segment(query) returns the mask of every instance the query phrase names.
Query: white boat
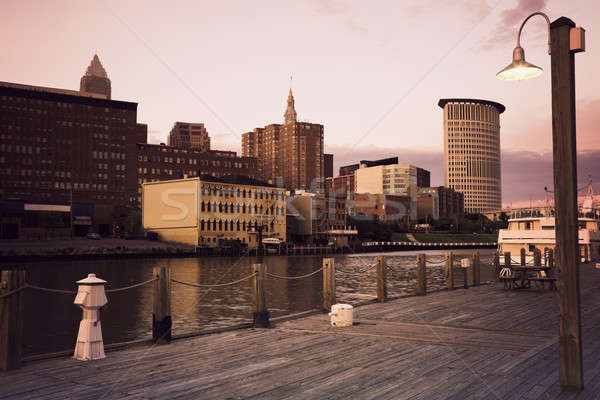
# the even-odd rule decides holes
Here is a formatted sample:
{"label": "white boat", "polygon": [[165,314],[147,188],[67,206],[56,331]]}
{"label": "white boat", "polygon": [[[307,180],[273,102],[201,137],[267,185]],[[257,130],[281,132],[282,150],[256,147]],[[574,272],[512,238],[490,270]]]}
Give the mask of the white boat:
{"label": "white boat", "polygon": [[[512,265],[520,263],[520,257],[521,249],[525,249],[526,261],[528,265],[533,263],[534,249],[540,249],[542,256],[542,263],[546,262],[547,249],[555,249],[555,223],[554,210],[549,207],[541,209],[524,209],[513,211],[508,221],[508,228],[499,231],[498,242],[498,250],[500,254],[500,264],[504,266],[504,252],[510,252]],[[600,214],[593,206],[593,195],[590,182],[590,194],[578,211],[578,237],[581,262],[591,262],[600,259]]]}

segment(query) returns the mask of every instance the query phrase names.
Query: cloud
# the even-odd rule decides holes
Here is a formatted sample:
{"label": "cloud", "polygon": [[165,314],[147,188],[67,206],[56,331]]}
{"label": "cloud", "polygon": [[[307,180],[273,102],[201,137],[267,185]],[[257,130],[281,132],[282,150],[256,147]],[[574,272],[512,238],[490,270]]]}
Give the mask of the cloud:
{"label": "cloud", "polygon": [[[504,205],[532,200],[544,200],[544,187],[547,186],[549,190],[553,190],[553,164],[551,152],[541,153],[530,151],[518,151],[504,150],[501,157],[502,177],[502,196]],[[444,184],[444,152],[439,150],[415,150],[399,148],[386,148],[375,146],[363,146],[354,148],[350,146],[330,145],[326,147],[326,152],[334,154],[334,174],[337,175],[340,166],[354,164],[361,160],[374,160],[382,158],[398,156],[400,163],[409,163],[431,171],[431,184],[435,186]],[[594,182],[594,188],[596,193],[600,192],[600,149],[595,150],[583,150],[578,152],[578,187],[585,185],[591,177]]]}
{"label": "cloud", "polygon": [[[482,42],[480,46],[481,50],[491,50],[497,48],[499,43],[505,43],[511,40],[516,40],[516,36],[518,32],[518,28],[527,16],[534,12],[540,11],[544,11],[547,5],[548,0],[518,0],[516,5],[512,8],[504,10],[500,14],[500,19],[492,34]],[[545,30],[535,35],[536,40],[531,43],[542,44],[546,42],[536,39],[546,38],[547,34]]]}

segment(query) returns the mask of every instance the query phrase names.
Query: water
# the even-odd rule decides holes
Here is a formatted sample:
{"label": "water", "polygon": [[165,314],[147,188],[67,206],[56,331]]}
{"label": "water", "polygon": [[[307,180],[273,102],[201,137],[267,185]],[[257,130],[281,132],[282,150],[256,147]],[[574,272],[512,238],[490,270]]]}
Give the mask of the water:
{"label": "water", "polygon": [[[76,290],[75,282],[92,272],[108,282],[107,289],[118,288],[151,279],[154,266],[170,265],[173,279],[204,284],[227,283],[248,276],[257,258],[204,257],[198,258],[100,260],[36,262],[10,265],[27,269],[27,281],[33,285],[57,289]],[[172,282],[172,306],[173,334],[180,334],[252,321],[252,306],[251,279],[235,285],[208,289],[192,288]],[[27,289],[25,293],[24,354],[31,355],[73,349],[81,316],[81,310],[73,305],[74,295],[50,293]],[[107,294],[109,303],[100,313],[105,344],[151,337],[152,311],[152,284],[138,288]],[[273,317],[319,308],[322,301],[322,273],[298,280],[284,280],[268,277],[266,284],[268,309]],[[335,256],[337,301],[356,304],[376,297],[376,271],[373,267],[377,253]],[[388,267],[388,296],[393,297],[413,294],[416,287],[416,252],[385,253]],[[322,256],[274,256],[263,258],[269,272],[280,276],[297,276],[307,274],[320,268],[322,264]],[[427,291],[439,290],[445,286],[444,266],[427,264]],[[480,251],[482,264],[481,273],[483,281],[492,279],[491,262],[491,250]],[[427,251],[428,261],[443,261],[444,251]],[[471,255],[471,250],[453,252],[461,256]],[[462,277],[456,277],[456,285],[462,285]]]}

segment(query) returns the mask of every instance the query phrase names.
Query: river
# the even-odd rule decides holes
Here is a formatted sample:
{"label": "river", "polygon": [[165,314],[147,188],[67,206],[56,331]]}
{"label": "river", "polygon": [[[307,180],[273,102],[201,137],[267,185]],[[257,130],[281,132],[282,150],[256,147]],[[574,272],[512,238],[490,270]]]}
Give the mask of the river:
{"label": "river", "polygon": [[[75,281],[86,277],[88,273],[93,273],[108,282],[106,289],[123,287],[151,279],[153,267],[167,265],[171,267],[172,278],[182,281],[207,284],[232,282],[251,274],[252,264],[258,261],[255,257],[202,257],[198,258],[148,258],[113,260],[87,260],[11,263],[11,267],[26,269],[28,284],[55,289],[76,290]],[[172,306],[173,334],[193,333],[204,329],[226,326],[251,321],[252,315],[251,279],[235,285],[206,289],[195,288],[172,283]],[[81,310],[73,305],[74,295],[51,293],[30,289],[25,292],[24,355],[33,355],[73,349],[81,316]],[[151,337],[152,311],[152,284],[129,290],[107,294],[108,303],[101,313],[102,330],[105,344],[121,342]],[[377,253],[350,255],[335,255],[337,301],[353,304],[376,298],[376,271],[373,267]],[[322,296],[322,274],[318,273],[308,279],[286,280],[268,277],[266,284],[268,309],[273,317],[319,308]],[[388,267],[388,296],[393,297],[413,294],[416,287],[416,252],[393,252],[385,254]],[[263,259],[269,273],[282,276],[299,276],[320,269],[323,256],[270,256]],[[428,261],[439,265],[428,264],[427,272],[428,291],[444,288],[444,251],[427,250]],[[491,259],[492,250],[480,250],[482,265],[482,281],[492,280]],[[472,250],[457,250],[458,259],[472,254]]]}

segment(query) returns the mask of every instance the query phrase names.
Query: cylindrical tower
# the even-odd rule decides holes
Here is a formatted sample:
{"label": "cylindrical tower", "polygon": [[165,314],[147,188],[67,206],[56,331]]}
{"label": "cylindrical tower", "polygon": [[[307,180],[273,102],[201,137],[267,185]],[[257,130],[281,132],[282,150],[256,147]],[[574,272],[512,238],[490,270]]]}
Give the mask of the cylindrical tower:
{"label": "cylindrical tower", "polygon": [[500,149],[500,123],[499,116],[506,109],[502,104],[486,100],[453,98],[455,99],[442,99],[437,103],[444,111],[445,185],[464,194],[464,208],[466,213],[480,213],[501,208],[501,172]]}

